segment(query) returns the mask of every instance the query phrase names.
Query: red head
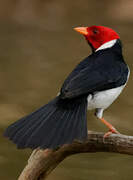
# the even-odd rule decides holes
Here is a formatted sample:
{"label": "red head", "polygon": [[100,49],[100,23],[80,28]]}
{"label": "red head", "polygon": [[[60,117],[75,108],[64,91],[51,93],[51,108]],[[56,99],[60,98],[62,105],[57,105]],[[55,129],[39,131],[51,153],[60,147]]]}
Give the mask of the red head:
{"label": "red head", "polygon": [[120,38],[118,34],[113,30],[110,28],[102,26],[92,26],[90,27],[80,27],[74,28],[76,31],[84,35],[89,44],[91,44],[91,46],[95,49],[99,48],[99,47],[105,43],[115,39],[119,39]]}

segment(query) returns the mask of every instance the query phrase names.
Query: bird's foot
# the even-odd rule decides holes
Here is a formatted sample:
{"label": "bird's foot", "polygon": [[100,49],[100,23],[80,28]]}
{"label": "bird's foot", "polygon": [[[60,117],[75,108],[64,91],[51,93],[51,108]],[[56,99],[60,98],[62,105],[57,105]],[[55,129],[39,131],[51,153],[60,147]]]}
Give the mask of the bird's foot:
{"label": "bird's foot", "polygon": [[112,126],[108,132],[104,134],[104,136],[102,137],[106,138],[112,134],[114,133],[115,134],[121,134]]}
{"label": "bird's foot", "polygon": [[109,129],[109,131],[108,132],[104,134],[104,138],[108,137],[109,136],[113,133],[116,134],[121,134],[111,125],[113,124],[111,124],[104,119],[105,118],[100,118],[100,119]]}

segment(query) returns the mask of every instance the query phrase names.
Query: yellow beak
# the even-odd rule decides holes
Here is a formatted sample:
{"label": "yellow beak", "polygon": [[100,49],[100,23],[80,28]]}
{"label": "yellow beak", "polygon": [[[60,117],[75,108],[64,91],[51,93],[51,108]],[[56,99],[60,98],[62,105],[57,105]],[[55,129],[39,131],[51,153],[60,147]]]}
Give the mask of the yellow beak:
{"label": "yellow beak", "polygon": [[73,29],[78,32],[79,32],[79,33],[84,35],[88,35],[88,33],[87,28],[89,27],[77,27]]}

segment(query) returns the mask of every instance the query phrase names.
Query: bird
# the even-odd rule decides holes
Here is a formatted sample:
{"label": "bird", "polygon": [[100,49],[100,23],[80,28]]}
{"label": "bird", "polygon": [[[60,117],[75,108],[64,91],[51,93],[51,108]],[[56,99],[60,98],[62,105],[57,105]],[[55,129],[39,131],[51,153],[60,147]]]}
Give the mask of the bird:
{"label": "bird", "polygon": [[40,108],[34,112],[20,119],[12,124],[5,130],[4,135],[16,144],[17,148],[21,149],[28,148],[34,149],[38,148],[43,149],[55,149],[64,145],[69,144],[75,141],[85,142],[87,138],[87,110],[95,110],[95,116],[105,124],[109,130],[105,133],[103,138],[107,138],[113,133],[119,133],[114,126],[104,119],[103,114],[104,110],[108,108],[117,98],[120,94],[124,88],[128,80],[130,72],[128,65],[125,62],[122,53],[122,43],[118,34],[111,28],[103,26],[99,26],[93,25],[94,26],[82,27],[75,27],[74,30],[82,35],[86,40],[90,47],[92,51],[89,55],[80,62],[68,76],[61,87],[60,91],[56,97]]}

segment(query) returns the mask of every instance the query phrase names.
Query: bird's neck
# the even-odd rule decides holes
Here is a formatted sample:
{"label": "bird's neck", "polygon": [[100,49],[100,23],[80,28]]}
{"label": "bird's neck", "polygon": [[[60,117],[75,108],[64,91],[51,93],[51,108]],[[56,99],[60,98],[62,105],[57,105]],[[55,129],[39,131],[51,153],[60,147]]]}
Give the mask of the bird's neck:
{"label": "bird's neck", "polygon": [[114,47],[114,45],[117,41],[117,39],[116,39],[109,41],[100,46],[99,48],[94,51],[96,52],[100,50],[103,50],[109,48],[111,48],[113,45]]}
{"label": "bird's neck", "polygon": [[111,51],[120,56],[121,55],[122,57],[122,44],[120,40],[121,39],[114,39],[116,40],[112,40],[106,43],[105,43],[98,48],[97,50],[93,51],[92,50],[93,54],[102,53],[106,51]]}

